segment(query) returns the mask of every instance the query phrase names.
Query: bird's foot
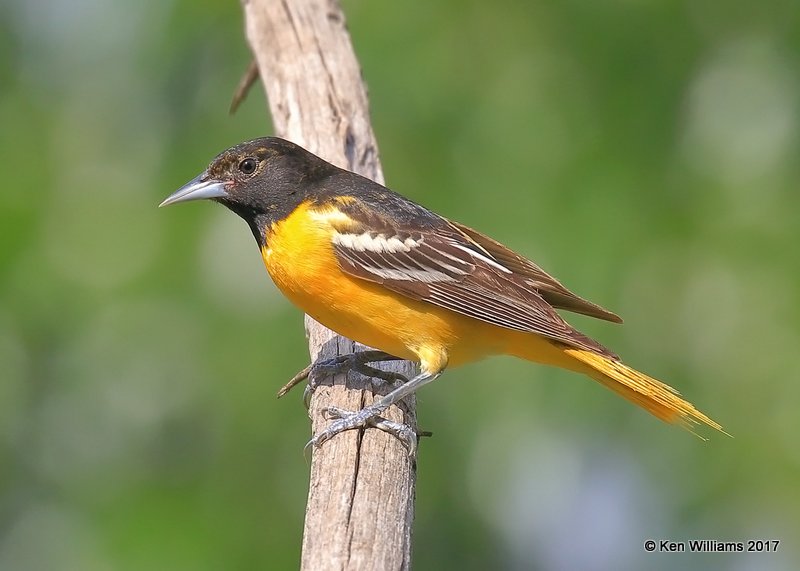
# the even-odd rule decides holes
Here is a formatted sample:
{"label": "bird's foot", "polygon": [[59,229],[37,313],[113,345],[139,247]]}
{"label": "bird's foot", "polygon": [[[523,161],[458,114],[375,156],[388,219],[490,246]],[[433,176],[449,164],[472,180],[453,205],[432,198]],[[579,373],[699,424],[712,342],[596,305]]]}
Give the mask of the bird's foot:
{"label": "bird's foot", "polygon": [[399,359],[382,351],[368,350],[345,355],[341,355],[331,359],[318,361],[309,365],[299,372],[285,385],[278,392],[279,399],[296,385],[307,379],[308,383],[304,392],[304,402],[308,408],[311,395],[324,379],[353,371],[370,378],[376,378],[388,382],[407,382],[408,378],[399,373],[379,369],[368,365],[370,363]]}
{"label": "bird's foot", "polygon": [[[307,443],[306,448],[311,446],[318,447],[338,434],[345,431],[359,428],[374,427],[384,431],[398,438],[407,450],[410,457],[415,457],[418,445],[418,435],[412,428],[407,425],[386,419],[380,415],[386,407],[369,406],[356,412],[340,409],[336,407],[327,407],[321,412],[331,419],[336,419],[326,429],[318,434]],[[431,433],[421,433],[419,436],[429,436]]]}

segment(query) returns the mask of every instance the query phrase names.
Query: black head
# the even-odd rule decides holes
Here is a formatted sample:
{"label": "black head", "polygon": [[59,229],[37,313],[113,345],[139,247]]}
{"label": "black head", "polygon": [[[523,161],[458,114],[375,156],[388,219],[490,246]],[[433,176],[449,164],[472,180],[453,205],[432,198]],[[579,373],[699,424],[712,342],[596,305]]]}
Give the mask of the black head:
{"label": "black head", "polygon": [[164,200],[160,206],[193,200],[208,199],[221,203],[248,222],[259,244],[263,245],[265,228],[289,214],[296,206],[306,199],[316,183],[339,170],[330,164],[295,144],[280,138],[266,137],[242,143],[224,151],[215,158],[204,172]]}

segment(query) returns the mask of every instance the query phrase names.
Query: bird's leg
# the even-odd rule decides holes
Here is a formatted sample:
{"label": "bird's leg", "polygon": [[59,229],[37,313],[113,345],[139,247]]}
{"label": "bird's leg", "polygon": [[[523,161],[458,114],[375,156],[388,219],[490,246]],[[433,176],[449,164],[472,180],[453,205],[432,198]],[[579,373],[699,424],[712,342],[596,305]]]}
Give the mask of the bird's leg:
{"label": "bird's leg", "polygon": [[322,411],[335,420],[323,431],[310,440],[307,446],[319,447],[338,433],[348,430],[372,426],[388,432],[401,440],[408,450],[409,455],[414,455],[417,447],[417,434],[407,425],[390,421],[380,416],[387,408],[413,393],[422,386],[436,379],[441,373],[422,372],[406,383],[395,389],[374,403],[356,412],[329,407]]}

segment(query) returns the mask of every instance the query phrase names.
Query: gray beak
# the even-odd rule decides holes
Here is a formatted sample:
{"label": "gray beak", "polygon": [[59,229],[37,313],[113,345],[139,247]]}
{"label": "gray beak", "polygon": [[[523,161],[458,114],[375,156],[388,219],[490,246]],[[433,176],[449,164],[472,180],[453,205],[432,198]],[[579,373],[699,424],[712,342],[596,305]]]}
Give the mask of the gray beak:
{"label": "gray beak", "polygon": [[203,180],[204,174],[202,174],[197,177],[186,184],[165,199],[158,207],[161,207],[176,203],[204,199],[223,198],[227,196],[224,186],[224,183],[213,179]]}

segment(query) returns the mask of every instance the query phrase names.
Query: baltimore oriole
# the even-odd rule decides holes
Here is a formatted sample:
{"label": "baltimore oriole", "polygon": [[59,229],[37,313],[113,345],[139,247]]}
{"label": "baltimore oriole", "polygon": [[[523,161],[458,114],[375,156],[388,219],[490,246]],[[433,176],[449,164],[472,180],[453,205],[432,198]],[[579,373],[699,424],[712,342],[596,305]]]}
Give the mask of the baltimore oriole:
{"label": "baltimore oriole", "polygon": [[721,426],[679,396],[673,388],[627,366],[612,352],[567,324],[555,310],[566,310],[614,322],[622,322],[617,315],[574,294],[536,264],[477,231],[432,212],[373,181],[337,167],[284,139],[268,137],[239,144],[219,154],[204,172],[163,201],[161,205],[206,198],[221,203],[247,222],[261,251],[265,267],[280,290],[299,308],[337,333],[396,357],[420,362],[420,374],[361,411],[330,411],[337,420],[311,442],[319,444],[341,431],[372,424],[386,408],[438,377],[444,369],[501,353],[583,373],[661,419],[689,427],[701,423],[722,431]]}

